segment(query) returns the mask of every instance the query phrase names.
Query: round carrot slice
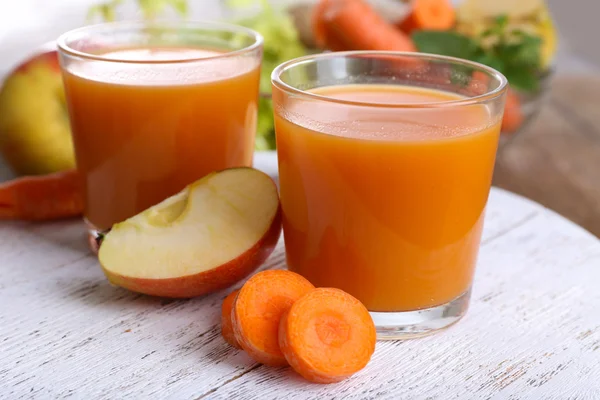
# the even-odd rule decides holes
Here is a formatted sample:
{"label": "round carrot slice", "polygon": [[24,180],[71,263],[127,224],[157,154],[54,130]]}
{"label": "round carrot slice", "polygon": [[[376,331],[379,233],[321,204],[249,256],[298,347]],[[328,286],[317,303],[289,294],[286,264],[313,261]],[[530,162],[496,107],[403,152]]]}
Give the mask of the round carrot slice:
{"label": "round carrot slice", "polygon": [[221,332],[223,337],[225,341],[234,347],[241,348],[235,337],[232,324],[232,309],[235,302],[236,297],[240,290],[235,290],[228,295],[224,300],[222,305],[221,320]]}
{"label": "round carrot slice", "polygon": [[338,382],[357,372],[366,366],[375,350],[376,336],[376,329],[369,313],[362,303],[342,290],[331,288],[318,288],[301,297],[282,318],[280,323],[279,338],[280,348],[292,368],[307,380],[317,383],[331,383]]}
{"label": "round carrot slice", "polygon": [[279,323],[282,314],[290,308],[295,301],[314,288],[312,284],[300,275],[286,270],[268,270],[257,273],[244,284],[239,293],[233,307],[233,327],[236,339],[242,348],[255,360],[260,363],[271,366],[281,366],[288,364],[279,347],[278,336]]}

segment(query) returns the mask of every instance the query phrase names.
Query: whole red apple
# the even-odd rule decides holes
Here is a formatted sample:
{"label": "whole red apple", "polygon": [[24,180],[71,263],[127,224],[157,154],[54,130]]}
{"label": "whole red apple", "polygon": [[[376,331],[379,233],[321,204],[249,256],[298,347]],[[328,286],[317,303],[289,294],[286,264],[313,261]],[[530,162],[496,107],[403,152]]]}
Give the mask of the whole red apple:
{"label": "whole red apple", "polygon": [[0,90],[0,152],[9,166],[19,175],[43,174],[69,169],[75,166],[74,152],[70,131],[69,120],[57,51],[54,45],[52,50],[42,49],[9,73]]}

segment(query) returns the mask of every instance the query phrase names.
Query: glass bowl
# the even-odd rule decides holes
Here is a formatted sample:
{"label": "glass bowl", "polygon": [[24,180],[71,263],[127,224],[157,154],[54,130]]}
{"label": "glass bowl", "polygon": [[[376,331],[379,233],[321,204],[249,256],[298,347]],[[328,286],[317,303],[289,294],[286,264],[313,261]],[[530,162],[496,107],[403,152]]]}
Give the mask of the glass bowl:
{"label": "glass bowl", "polygon": [[547,100],[550,92],[552,79],[555,73],[555,68],[550,68],[540,76],[540,85],[537,91],[531,93],[517,92],[518,96],[520,100],[524,119],[522,124],[516,132],[501,132],[499,146],[499,150],[502,150],[515,140],[515,136],[524,134],[530,128],[532,123],[536,118]]}

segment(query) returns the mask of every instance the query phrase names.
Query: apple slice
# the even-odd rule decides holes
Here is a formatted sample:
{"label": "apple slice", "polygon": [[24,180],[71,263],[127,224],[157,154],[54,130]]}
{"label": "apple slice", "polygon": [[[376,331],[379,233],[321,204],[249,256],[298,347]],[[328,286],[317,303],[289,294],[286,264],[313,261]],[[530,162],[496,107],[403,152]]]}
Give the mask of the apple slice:
{"label": "apple slice", "polygon": [[163,297],[180,298],[194,297],[225,288],[246,277],[264,262],[272,252],[279,238],[281,229],[281,213],[276,185],[267,174],[251,168],[234,168],[211,174],[188,186],[181,192],[123,222],[114,225],[103,241],[99,251],[99,261],[110,283],[136,292]]}

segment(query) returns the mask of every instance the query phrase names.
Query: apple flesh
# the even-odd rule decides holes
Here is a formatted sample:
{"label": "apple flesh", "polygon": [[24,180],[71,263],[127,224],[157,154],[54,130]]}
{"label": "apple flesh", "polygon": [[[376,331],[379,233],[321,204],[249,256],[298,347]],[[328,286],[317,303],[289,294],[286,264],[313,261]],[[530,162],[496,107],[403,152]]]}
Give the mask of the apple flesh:
{"label": "apple flesh", "polygon": [[75,160],[64,90],[57,51],[53,50],[39,53],[31,57],[8,75],[0,91],[0,152],[13,171],[18,175],[46,174],[74,168]]}
{"label": "apple flesh", "polygon": [[202,295],[225,288],[246,277],[260,266],[272,252],[279,238],[281,230],[281,214],[277,189],[272,179],[262,172],[251,168],[234,168],[211,174],[190,185],[181,192],[123,222],[114,225],[101,244],[99,251],[99,260],[106,276],[112,284],[137,292],[157,296],[175,298],[188,298]]}

